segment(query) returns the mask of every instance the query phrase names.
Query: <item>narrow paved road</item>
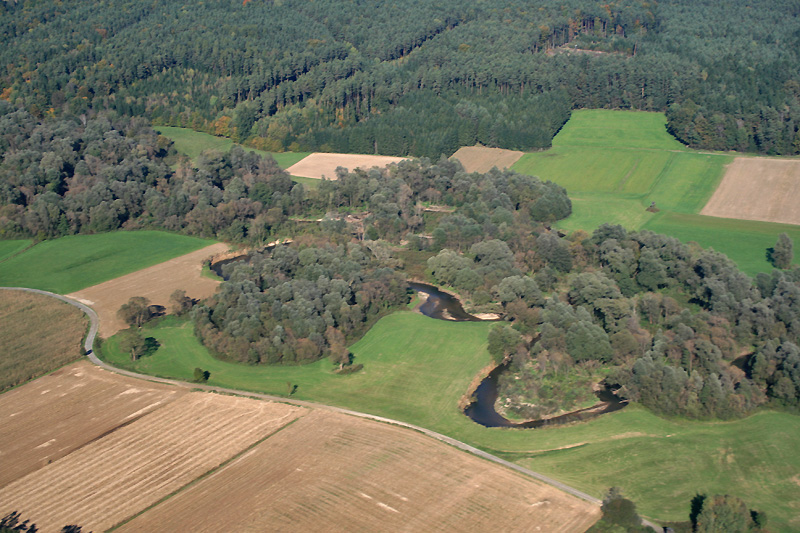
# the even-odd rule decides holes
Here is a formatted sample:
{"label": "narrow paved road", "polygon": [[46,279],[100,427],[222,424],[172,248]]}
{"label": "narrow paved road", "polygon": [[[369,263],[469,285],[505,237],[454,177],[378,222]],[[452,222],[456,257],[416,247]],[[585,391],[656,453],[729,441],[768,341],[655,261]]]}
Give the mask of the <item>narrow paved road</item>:
{"label": "narrow paved road", "polygon": [[[321,409],[390,424],[414,430],[457,448],[514,470],[543,482],[591,503],[601,505],[602,501],[579,490],[544,475],[498,457],[465,443],[431,430],[404,422],[370,414],[318,403],[232,389],[156,377],[116,368],[100,360],[93,351],[93,344],[99,328],[99,319],[94,310],[82,303],[61,295],[42,290],[17,287],[0,287],[3,290],[19,290],[54,297],[80,309],[90,318],[90,327],[84,345],[87,354],[92,363],[106,370],[130,377],[148,381],[187,387],[214,392],[249,397],[317,409]],[[643,524],[661,532],[662,527],[643,519]]]}

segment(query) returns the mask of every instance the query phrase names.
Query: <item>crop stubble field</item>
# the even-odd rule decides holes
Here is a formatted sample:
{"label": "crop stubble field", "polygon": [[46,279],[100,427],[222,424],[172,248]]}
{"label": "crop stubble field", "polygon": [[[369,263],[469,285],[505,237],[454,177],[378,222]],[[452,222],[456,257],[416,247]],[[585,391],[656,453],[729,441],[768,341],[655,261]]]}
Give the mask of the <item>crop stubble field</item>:
{"label": "crop stubble field", "polygon": [[451,157],[451,159],[457,159],[462,165],[467,172],[474,172],[485,173],[495,167],[502,169],[509,168],[525,154],[520,151],[510,150],[480,146],[474,146],[470,147],[460,147]]}
{"label": "crop stubble field", "polygon": [[[271,531],[512,531],[583,531],[599,518],[599,508],[516,473],[410,431],[380,423],[316,410],[274,435],[221,470],[122,527],[120,531],[186,530],[197,531],[262,531],[266,523]],[[220,505],[220,495],[225,495],[224,505]]]}
{"label": "crop stubble field", "polygon": [[149,383],[117,375],[80,362],[0,396],[4,431],[0,433],[0,449],[4,466],[0,483],[0,515],[16,510],[44,531],[55,531],[69,522],[97,532],[127,521],[122,531],[184,530],[201,531],[325,530],[330,531],[420,530],[482,531],[491,528],[538,531],[583,531],[599,517],[599,508],[539,482],[406,429],[336,413],[238,397],[192,392],[185,388]]}
{"label": "crop stubble field", "polygon": [[336,179],[336,169],[341,166],[351,171],[360,168],[367,170],[376,167],[384,167],[389,164],[399,162],[408,158],[374,155],[347,154],[331,153],[313,153],[286,169],[292,176],[320,179],[324,177],[328,179]]}
{"label": "crop stubble field", "polygon": [[721,183],[701,212],[704,215],[720,217],[800,225],[800,160],[791,160],[737,157],[729,166]]}
{"label": "crop stubble field", "polygon": [[41,295],[27,292],[10,290],[0,290],[0,392],[6,389],[22,383],[77,359],[81,354],[81,342],[87,329],[88,321],[80,310],[56,299]]}
{"label": "crop stubble field", "polygon": [[160,305],[168,308],[170,295],[177,289],[186,290],[187,296],[197,299],[201,299],[212,296],[220,282],[202,275],[202,261],[214,255],[225,252],[229,246],[223,243],[217,243],[158,264],[67,295],[93,307],[100,317],[100,335],[106,338],[127,327],[125,323],[117,317],[117,310],[133,296],[147,297],[153,305]]}

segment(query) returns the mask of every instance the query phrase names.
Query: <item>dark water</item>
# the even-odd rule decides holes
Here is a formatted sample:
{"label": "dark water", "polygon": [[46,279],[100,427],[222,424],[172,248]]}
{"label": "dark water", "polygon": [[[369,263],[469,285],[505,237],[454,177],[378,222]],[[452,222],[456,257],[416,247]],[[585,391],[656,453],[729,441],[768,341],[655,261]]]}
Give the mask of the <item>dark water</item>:
{"label": "dark water", "polygon": [[458,299],[447,293],[443,292],[434,286],[422,283],[414,282],[409,282],[409,287],[415,291],[427,294],[427,300],[420,308],[420,312],[426,316],[436,319],[458,321],[480,321],[482,320],[471,315],[464,310]]}
{"label": "dark water", "polygon": [[230,277],[231,270],[226,271],[225,266],[228,265],[239,262],[249,262],[251,258],[250,254],[245,255],[219,261],[211,264],[210,269],[216,274],[222,278],[227,281]]}
{"label": "dark water", "polygon": [[585,420],[607,413],[619,410],[627,405],[627,400],[621,400],[611,389],[607,387],[596,392],[599,402],[591,407],[575,411],[551,418],[518,422],[512,422],[497,413],[494,407],[498,394],[497,380],[500,374],[508,369],[506,364],[496,367],[481,383],[474,394],[475,401],[465,409],[465,414],[475,422],[486,427],[504,427],[529,429],[553,425],[558,425]]}

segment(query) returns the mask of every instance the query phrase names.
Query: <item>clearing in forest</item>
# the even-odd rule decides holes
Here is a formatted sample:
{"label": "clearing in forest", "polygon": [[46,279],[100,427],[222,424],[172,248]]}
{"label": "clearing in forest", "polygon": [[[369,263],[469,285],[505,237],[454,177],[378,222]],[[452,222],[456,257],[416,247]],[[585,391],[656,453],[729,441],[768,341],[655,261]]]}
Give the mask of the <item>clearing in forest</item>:
{"label": "clearing in forest", "polygon": [[186,530],[201,531],[325,530],[330,531],[584,531],[600,517],[599,507],[505,468],[463,452],[418,433],[406,429],[329,412],[313,411],[208,477],[123,526],[120,531]]}
{"label": "clearing in forest", "polygon": [[223,243],[217,243],[155,265],[70,294],[69,296],[93,307],[100,319],[100,335],[106,338],[129,326],[117,317],[118,309],[133,296],[141,296],[149,299],[152,305],[159,305],[169,309],[169,297],[176,290],[183,289],[190,298],[201,299],[211,296],[216,290],[219,281],[202,276],[202,264],[204,260],[216,254],[225,252],[229,246]]}
{"label": "clearing in forest", "polygon": [[494,168],[502,169],[509,168],[525,154],[520,151],[510,150],[480,146],[473,146],[469,147],[461,147],[450,157],[459,161],[467,172],[474,172],[485,173]]}
{"label": "clearing in forest", "polygon": [[4,261],[0,270],[0,286],[10,286],[36,288],[62,294],[71,293],[168,260],[215,243],[210,240],[158,231],[117,231],[108,233],[89,235],[75,235],[41,242],[27,250]]}
{"label": "clearing in forest", "polygon": [[0,392],[57,368],[81,356],[81,342],[87,329],[88,321],[83,312],[77,308],[52,297],[15,290],[0,290]]}
{"label": "clearing in forest", "polygon": [[738,157],[729,165],[721,183],[701,212],[704,215],[719,217],[782,223],[800,225],[800,160],[775,159],[747,157]]}
{"label": "clearing in forest", "polygon": [[305,412],[303,408],[243,398],[195,392],[186,394],[138,419],[7,485],[0,490],[0,515],[16,510],[44,531],[54,531],[67,524],[78,524],[86,530],[103,531],[139,513],[267,437]]}
{"label": "clearing in forest", "polygon": [[347,154],[331,153],[312,153],[312,154],[286,169],[291,175],[303,177],[320,179],[324,177],[332,180],[336,179],[336,168],[343,167],[351,171],[357,168],[368,169],[375,167],[384,167],[389,164],[398,162],[408,158],[374,155]]}
{"label": "clearing in forest", "polygon": [[[83,361],[62,368],[48,375],[0,395],[0,454],[3,466],[0,470],[0,488],[73,452],[130,422],[166,405],[189,391],[183,388],[156,384],[111,373]],[[3,514],[9,510],[4,507]]]}

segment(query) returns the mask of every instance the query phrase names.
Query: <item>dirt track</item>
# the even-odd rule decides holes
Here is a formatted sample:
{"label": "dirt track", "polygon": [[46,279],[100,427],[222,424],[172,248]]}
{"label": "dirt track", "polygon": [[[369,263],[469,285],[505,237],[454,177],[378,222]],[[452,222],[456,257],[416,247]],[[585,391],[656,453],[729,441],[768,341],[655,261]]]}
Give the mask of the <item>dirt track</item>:
{"label": "dirt track", "polygon": [[343,167],[352,171],[357,168],[368,169],[375,167],[384,167],[389,164],[398,162],[407,158],[386,156],[330,153],[313,153],[287,169],[291,175],[296,176],[320,179],[324,177],[328,179],[336,179],[336,168]]}
{"label": "dirt track", "polygon": [[467,172],[474,172],[485,173],[495,167],[499,169],[510,168],[523,154],[523,152],[496,148],[492,148],[480,146],[473,146],[471,147],[462,147],[451,156],[451,159],[458,159],[464,167]]}
{"label": "dirt track", "polygon": [[227,251],[228,244],[218,243],[136,272],[67,295],[92,307],[100,317],[100,336],[106,338],[127,327],[125,323],[118,319],[116,313],[132,296],[142,296],[147,298],[155,305],[161,305],[168,308],[170,295],[177,289],[185,290],[189,297],[200,299],[212,296],[220,282],[201,276],[203,260],[213,255]]}
{"label": "dirt track", "polygon": [[800,224],[800,160],[791,160],[737,157],[729,166],[719,186],[700,213],[704,215],[727,218],[796,224]]}

